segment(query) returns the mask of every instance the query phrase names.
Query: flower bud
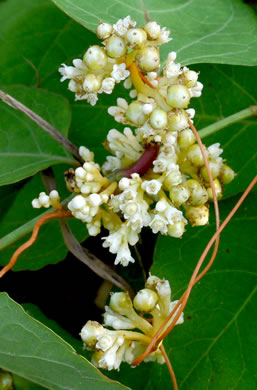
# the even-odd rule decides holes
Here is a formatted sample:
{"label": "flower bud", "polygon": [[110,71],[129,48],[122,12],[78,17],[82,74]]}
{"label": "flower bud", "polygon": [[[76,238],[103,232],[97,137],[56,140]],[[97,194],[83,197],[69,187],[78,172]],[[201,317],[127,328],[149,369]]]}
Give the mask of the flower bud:
{"label": "flower bud", "polygon": [[228,166],[227,165],[223,165],[221,169],[220,176],[219,174],[219,179],[222,184],[228,184],[233,180],[235,176],[235,172]]}
{"label": "flower bud", "polygon": [[195,86],[198,78],[198,76],[197,72],[191,70],[187,70],[187,71],[183,73],[182,78],[183,83],[186,87],[190,88]]}
{"label": "flower bud", "polygon": [[186,217],[189,221],[192,226],[202,226],[207,224],[209,219],[209,210],[207,206],[203,205],[202,206],[196,207],[194,207],[190,206],[186,208]]}
{"label": "flower bud", "polygon": [[145,289],[140,290],[136,295],[133,301],[134,306],[138,311],[143,312],[149,312],[153,310],[156,305],[158,301],[158,296],[153,290],[145,288]]}
{"label": "flower bud", "polygon": [[151,126],[155,129],[162,129],[166,127],[168,122],[167,113],[163,110],[159,108],[155,108],[152,112],[150,116],[150,122]]}
{"label": "flower bud", "polygon": [[165,179],[163,185],[169,190],[171,190],[173,186],[176,186],[182,182],[182,176],[180,171],[178,169],[177,171],[173,171],[168,174]]}
{"label": "flower bud", "polygon": [[145,32],[146,30],[147,35],[150,40],[155,40],[159,38],[160,37],[161,29],[160,25],[157,22],[153,21],[149,21],[144,27]]}
{"label": "flower bud", "polygon": [[113,30],[113,26],[111,24],[107,23],[100,22],[96,30],[96,34],[99,39],[104,39],[108,38],[111,34]]}
{"label": "flower bud", "polygon": [[195,143],[196,139],[194,134],[192,130],[190,129],[184,129],[186,130],[182,130],[178,135],[177,141],[181,149],[186,149],[188,148]]}
{"label": "flower bud", "polygon": [[193,206],[199,206],[207,202],[208,200],[208,194],[206,190],[198,181],[191,179],[189,180],[188,180],[183,184],[189,189],[190,193],[190,197],[188,201],[189,204]]}
{"label": "flower bud", "polygon": [[125,35],[125,38],[128,44],[131,48],[136,49],[141,48],[146,41],[147,39],[147,35],[145,31],[143,29],[139,28],[132,28],[128,30]]}
{"label": "flower bud", "polygon": [[101,86],[101,80],[98,75],[97,77],[95,74],[92,74],[90,73],[86,75],[83,82],[83,88],[86,92],[91,93],[93,93],[99,90]]}
{"label": "flower bud", "polygon": [[175,187],[171,188],[169,195],[171,200],[178,206],[182,205],[184,203],[188,200],[190,196],[190,192],[188,188],[183,184],[182,184]]}
{"label": "flower bud", "polygon": [[[188,148],[187,156],[190,161],[195,165],[199,167],[204,165],[204,162],[202,153],[199,145],[197,144],[193,144],[195,145],[190,146],[189,150]],[[204,145],[204,149],[206,150],[206,148]]]}
{"label": "flower bud", "polygon": [[79,210],[85,206],[86,202],[85,198],[81,195],[76,195],[68,204],[68,208],[71,210]]}
{"label": "flower bud", "polygon": [[[213,161],[209,161],[209,166],[211,173],[213,179],[216,179],[219,175],[221,167],[221,163],[214,160]],[[205,181],[209,182],[210,181],[209,178],[206,166],[203,166],[200,171],[201,175]]]}
{"label": "flower bud", "polygon": [[108,55],[113,58],[121,57],[125,55],[127,50],[127,47],[123,39],[115,35],[114,35],[107,39],[105,47]]}
{"label": "flower bud", "polygon": [[123,209],[124,214],[126,214],[128,216],[132,216],[138,211],[138,207],[136,203],[134,202],[129,202],[127,203],[126,203]]}
{"label": "flower bud", "polygon": [[137,59],[139,68],[144,72],[151,72],[159,68],[160,62],[160,58],[159,51],[157,48],[153,47],[146,47],[142,49],[141,49],[138,54],[136,58]]}
{"label": "flower bud", "polygon": [[96,46],[91,46],[86,52],[83,58],[83,61],[90,69],[95,70],[99,70],[103,68],[107,65],[107,56],[104,49],[99,46],[95,45]]}
{"label": "flower bud", "polygon": [[[216,196],[218,200],[222,198],[222,188],[220,183],[218,179],[216,179],[213,181],[215,190]],[[213,195],[212,188],[210,187],[207,188],[208,197],[210,201],[213,201]]]}
{"label": "flower bud", "polygon": [[162,280],[158,277],[153,275],[150,275],[146,281],[145,284],[145,288],[150,289],[156,291],[156,287],[157,283],[161,281]]}
{"label": "flower bud", "polygon": [[182,237],[182,236],[185,231],[185,222],[183,221],[177,221],[172,225],[168,225],[168,235],[175,238],[179,238]]}
{"label": "flower bud", "polygon": [[190,101],[190,94],[188,88],[182,85],[173,85],[168,88],[167,93],[167,99],[166,97],[167,102],[171,107],[176,108],[186,108],[188,105]]}
{"label": "flower bud", "polygon": [[144,104],[140,102],[136,101],[130,104],[126,112],[126,118],[130,121],[137,126],[140,126],[144,124],[148,117],[149,116],[144,113],[143,108]]}
{"label": "flower bud", "polygon": [[132,310],[133,310],[132,302],[128,294],[124,292],[116,292],[118,293],[113,293],[111,296],[110,303],[109,305],[111,309],[118,313],[122,315],[125,315]]}
{"label": "flower bud", "polygon": [[180,131],[188,127],[189,126],[188,121],[188,117],[187,113],[183,110],[176,110],[176,112],[173,112],[169,113],[168,118],[168,130],[171,131]]}
{"label": "flower bud", "polygon": [[80,335],[82,339],[82,340],[89,348],[93,348],[97,342],[97,338],[105,333],[106,331],[102,325],[95,321],[88,321],[84,326],[81,331]]}

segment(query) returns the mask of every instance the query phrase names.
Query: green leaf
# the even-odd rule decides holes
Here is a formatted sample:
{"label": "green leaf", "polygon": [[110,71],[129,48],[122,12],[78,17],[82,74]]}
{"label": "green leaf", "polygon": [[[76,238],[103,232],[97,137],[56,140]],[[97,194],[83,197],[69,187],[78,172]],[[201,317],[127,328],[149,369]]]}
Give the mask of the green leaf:
{"label": "green leaf", "polygon": [[[20,256],[14,269],[18,271],[27,269],[36,270],[41,268],[48,264],[55,264],[64,259],[68,250],[63,240],[58,221],[50,221],[41,227],[38,237],[35,243]],[[15,199],[10,207],[0,220],[0,237],[3,237],[15,229],[21,226],[42,213],[45,209],[36,210],[32,208],[31,203],[32,199],[38,196],[39,192],[45,191],[40,175],[37,175],[26,183],[22,189],[16,195]],[[14,252],[21,244],[29,239],[30,233],[7,248],[0,252],[0,265],[6,265]],[[69,226],[79,241],[85,240],[88,236],[85,226],[80,220],[68,220]],[[57,187],[63,200],[67,196],[67,191],[64,184],[61,184],[64,169],[62,165],[58,170],[58,175],[61,179]]]}
{"label": "green leaf", "polygon": [[176,51],[178,55],[178,60],[185,65],[196,63],[217,63],[243,65],[257,65],[256,49],[257,39],[257,30],[256,17],[253,11],[240,0],[219,0],[206,2],[205,0],[178,0],[172,1],[162,0],[157,3],[151,0],[140,1],[136,0],[127,1],[121,0],[114,0],[110,3],[106,0],[100,0],[96,3],[92,0],[51,0],[67,14],[87,28],[94,32],[100,20],[111,23],[116,23],[118,19],[123,18],[129,15],[134,18],[139,26],[143,26],[145,22],[144,11],[146,10],[150,20],[155,20],[171,30],[171,35],[174,40],[164,46],[162,51],[165,56],[171,51]]}
{"label": "green leaf", "polygon": [[[85,353],[83,350],[83,343],[79,340],[72,337],[70,333],[69,333],[58,325],[58,323],[51,319],[45,316],[41,310],[40,311],[39,307],[31,303],[24,303],[26,304],[22,304],[22,306],[26,313],[32,317],[36,320],[43,324],[50,329],[64,340],[69,344],[80,354]],[[89,355],[89,351],[85,351],[88,353]]]}
{"label": "green leaf", "polygon": [[[192,104],[196,110],[195,123],[197,130],[201,130],[208,125],[257,103],[256,88],[253,82],[257,76],[257,67],[248,68],[242,67],[215,65],[201,65],[194,68],[200,71],[199,79],[204,84],[203,95],[198,99],[193,99]],[[226,159],[226,163],[233,168],[237,175],[232,183],[226,186],[224,196],[228,197],[244,190],[253,178],[257,168],[257,142],[256,129],[257,121],[255,116],[227,127],[215,134],[204,138],[203,142],[209,145],[213,143],[219,142],[224,150],[222,157]]]}
{"label": "green leaf", "polygon": [[[0,185],[12,183],[33,175],[40,170],[56,164],[65,163],[74,164],[74,160],[70,154],[49,135],[37,125],[22,113],[15,110],[4,103],[0,102],[1,125],[0,128],[1,139],[0,150]],[[49,122],[65,135],[67,135],[71,118],[68,103],[63,97],[46,91],[41,89],[27,88],[23,86],[16,86],[12,87],[5,87],[3,90],[16,98]]]}
{"label": "green leaf", "polygon": [[[183,325],[176,326],[173,332],[165,339],[165,345],[177,377],[179,389],[184,390],[202,390],[239,389],[255,390],[257,385],[256,374],[257,367],[256,328],[257,280],[256,257],[256,250],[253,234],[257,229],[256,207],[257,195],[252,193],[222,233],[218,255],[211,269],[193,289],[187,306],[185,310],[185,321]],[[159,236],[155,252],[154,263],[151,269],[152,274],[169,279],[174,299],[178,299],[185,290],[190,277],[201,254],[215,230],[214,216],[212,212],[210,225],[203,227],[189,227],[181,240],[163,236]],[[168,388],[170,380],[167,370],[155,364],[147,389]],[[239,197],[234,197],[220,203],[221,218],[223,221],[235,204]]]}
{"label": "green leaf", "polygon": [[7,294],[1,292],[0,297],[0,310],[1,314],[0,331],[0,366],[6,370],[21,376],[38,384],[54,390],[68,389],[85,390],[83,389],[93,390],[124,389],[127,388],[116,382],[112,382],[101,374],[95,367],[84,358],[76,353],[74,349],[51,330],[25,313],[22,307],[9,298]]}

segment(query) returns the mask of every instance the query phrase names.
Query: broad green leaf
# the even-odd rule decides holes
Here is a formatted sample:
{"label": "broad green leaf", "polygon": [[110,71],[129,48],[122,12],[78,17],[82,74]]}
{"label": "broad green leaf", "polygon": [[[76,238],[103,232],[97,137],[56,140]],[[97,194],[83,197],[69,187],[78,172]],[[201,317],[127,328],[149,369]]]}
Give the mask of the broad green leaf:
{"label": "broad green leaf", "polygon": [[26,304],[22,304],[22,306],[26,313],[32,317],[36,320],[43,324],[50,329],[64,340],[73,347],[76,351],[76,352],[80,354],[85,353],[83,350],[83,343],[79,340],[72,337],[70,333],[69,333],[58,325],[55,321],[45,316],[40,309],[36,305],[29,303],[24,303]]}
{"label": "broad green leaf", "polygon": [[[206,126],[253,105],[257,105],[257,100],[256,87],[254,81],[257,76],[257,67],[250,68],[242,67],[215,65],[201,65],[194,68],[200,71],[199,78],[204,85],[203,94],[199,99],[192,99],[192,103],[196,110],[195,123],[198,130],[200,130]],[[256,117],[251,117],[223,129],[209,137],[204,138],[203,142],[209,145],[216,142],[220,142],[221,146],[224,150],[222,157],[226,159],[226,163],[233,168],[237,175],[233,182],[225,187],[224,196],[228,197],[246,189],[256,172],[257,168],[257,121]]]}
{"label": "broad green leaf", "polygon": [[[184,390],[202,390],[239,389],[255,390],[257,386],[256,373],[257,368],[256,325],[257,286],[256,251],[254,236],[257,227],[256,208],[257,195],[252,192],[221,235],[221,241],[218,255],[211,269],[193,289],[191,296],[185,310],[185,321],[183,325],[176,326],[174,330],[165,341],[166,350],[170,358],[177,377],[179,389]],[[214,216],[212,212],[210,225],[203,227],[188,227],[182,240],[161,236],[158,239],[153,265],[151,269],[152,274],[167,278],[170,282],[174,299],[178,299],[185,290],[190,277],[201,254],[215,230]],[[145,386],[146,389],[166,388],[170,387],[170,379],[166,368],[154,365],[153,370],[148,382]],[[239,198],[234,197],[220,203],[221,217],[223,221]]]}
{"label": "broad green leaf", "polygon": [[[0,104],[0,111],[1,117],[0,134],[1,138],[0,151],[0,185],[13,183],[33,175],[40,170],[56,164],[65,163],[74,164],[74,160],[70,154],[49,135],[22,113],[15,110],[1,101]],[[71,117],[67,101],[62,97],[44,90],[33,88],[27,88],[23,86],[5,87],[3,90],[13,96],[48,121],[65,135],[67,135]]]}
{"label": "broad green leaf", "polygon": [[76,353],[72,347],[51,330],[25,313],[22,307],[9,298],[7,294],[1,292],[0,297],[0,311],[1,315],[0,330],[0,366],[4,369],[23,377],[47,388],[55,390],[70,389],[82,390],[86,389],[91,390],[125,389],[126,387],[105,377],[90,363],[84,358]]}
{"label": "broad green leaf", "polygon": [[176,51],[180,62],[184,65],[196,63],[215,63],[243,65],[257,65],[256,49],[257,39],[257,29],[256,16],[250,8],[240,0],[219,0],[206,2],[205,0],[178,0],[172,1],[162,0],[157,3],[152,0],[145,0],[141,2],[137,0],[126,1],[122,0],[115,0],[111,2],[106,0],[100,0],[96,3],[92,0],[52,0],[56,5],[74,19],[90,30],[95,31],[100,20],[114,24],[119,19],[129,15],[135,19],[140,27],[145,24],[144,14],[146,10],[150,20],[155,20],[171,30],[171,35],[174,40],[164,46],[162,51],[166,56],[169,51]]}
{"label": "broad green leaf", "polygon": [[[68,251],[67,247],[65,246],[58,222],[52,220],[41,227],[38,237],[35,243],[20,256],[13,270],[22,270],[27,269],[34,270],[39,269],[48,264],[55,264],[64,259]],[[21,226],[38,215],[43,213],[45,209],[36,210],[32,208],[31,203],[32,199],[38,197],[39,192],[45,191],[40,175],[37,175],[26,183],[22,189],[18,193],[11,206],[0,220],[0,237],[3,237],[15,229]],[[7,264],[15,250],[24,242],[28,240],[31,234],[30,233],[7,248],[0,252],[0,264],[3,265]],[[85,240],[88,235],[85,225],[78,220],[73,219],[68,221],[71,229],[79,241]],[[66,198],[68,193],[64,185],[61,185],[61,180],[58,187],[62,200]],[[64,167],[60,166],[58,170],[59,176],[62,180]]]}

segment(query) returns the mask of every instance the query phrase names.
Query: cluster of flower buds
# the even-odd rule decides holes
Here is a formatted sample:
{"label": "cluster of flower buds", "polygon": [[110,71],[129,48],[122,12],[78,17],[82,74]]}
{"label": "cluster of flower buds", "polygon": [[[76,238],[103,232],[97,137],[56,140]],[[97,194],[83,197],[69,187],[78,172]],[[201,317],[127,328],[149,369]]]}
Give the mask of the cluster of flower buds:
{"label": "cluster of flower buds", "polygon": [[[99,39],[103,40],[103,46],[95,45],[90,47],[85,53],[83,59],[73,59],[73,66],[68,66],[64,64],[58,69],[62,76],[61,81],[70,79],[68,89],[74,92],[77,100],[87,100],[91,105],[95,105],[98,99],[97,94],[102,93],[112,94],[115,84],[128,78],[131,72],[127,69],[126,62],[126,58],[132,50],[132,55],[138,62],[140,69],[149,72],[159,69],[160,61],[159,50],[155,47],[169,41],[169,31],[164,28],[162,30],[158,23],[154,22],[149,22],[142,28],[136,28],[136,23],[128,16],[114,24],[99,22],[96,33]],[[131,84],[128,80],[127,85]]]}
{"label": "cluster of flower buds", "polygon": [[52,190],[48,195],[44,192],[42,192],[40,193],[38,198],[33,199],[32,203],[32,207],[35,208],[42,208],[40,207],[48,208],[51,206],[57,209],[61,209],[62,207],[61,203],[60,202],[60,198],[59,194],[56,190]]}
{"label": "cluster of flower buds", "polygon": [[[122,362],[126,362],[130,364],[144,351],[154,335],[178,302],[176,301],[171,302],[171,290],[168,280],[162,280],[155,276],[150,276],[145,283],[145,288],[139,291],[133,300],[133,302],[127,293],[121,292],[111,294],[109,306],[105,306],[105,313],[103,314],[104,322],[103,326],[97,322],[93,321],[88,321],[81,331],[81,337],[84,343],[86,349],[93,350],[92,361],[95,366],[109,370],[115,369],[118,370]],[[165,362],[163,357],[159,348],[151,353],[145,361],[156,361],[161,364]],[[184,322],[183,312],[178,319],[176,325]],[[167,328],[176,314],[176,312],[168,323]],[[115,330],[107,329],[110,327]],[[147,319],[144,315],[147,314]]]}
{"label": "cluster of flower buds", "polygon": [[[62,80],[70,77],[69,89],[76,91],[76,98],[84,98],[91,102],[97,100],[96,94],[100,92],[111,92],[115,83],[126,78],[124,87],[129,89],[133,83],[135,90],[130,91],[136,99],[129,104],[124,98],[117,98],[117,106],[109,107],[108,112],[118,122],[135,128],[126,127],[122,133],[114,129],[109,130],[104,145],[113,156],[108,156],[102,167],[94,162],[94,154],[85,147],[80,147],[79,152],[85,163],[75,170],[71,169],[65,174],[68,189],[76,194],[67,206],[75,217],[86,223],[89,234],[94,236],[100,233],[102,225],[109,231],[109,235],[103,238],[103,246],[109,248],[110,252],[116,254],[115,264],[127,265],[134,261],[129,246],[137,244],[142,227],[150,227],[153,233],[159,233],[178,238],[182,236],[188,222],[193,226],[201,226],[207,224],[209,219],[209,203],[214,199],[207,171],[200,148],[190,125],[195,114],[194,109],[188,108],[191,97],[199,97],[203,86],[198,80],[198,73],[176,63],[176,53],[172,52],[168,55],[162,74],[158,74],[160,59],[158,46],[170,40],[168,31],[155,22],[149,22],[142,28],[137,28],[135,22],[127,17],[112,25],[100,22],[97,28],[97,36],[103,40],[104,47],[93,46],[87,50],[83,60],[74,60],[75,68],[65,66],[60,69]],[[221,155],[223,151],[218,142],[205,149],[218,200],[222,197],[223,186],[233,180],[235,174],[231,168],[225,165]],[[49,207],[51,196],[40,194],[40,198],[33,201],[33,207]],[[108,83],[111,87],[104,87]]]}

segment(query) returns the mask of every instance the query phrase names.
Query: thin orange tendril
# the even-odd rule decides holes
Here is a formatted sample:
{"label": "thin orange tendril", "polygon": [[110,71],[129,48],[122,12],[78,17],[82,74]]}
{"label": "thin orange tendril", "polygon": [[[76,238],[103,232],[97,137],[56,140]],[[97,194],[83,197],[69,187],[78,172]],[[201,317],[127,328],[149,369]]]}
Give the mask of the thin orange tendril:
{"label": "thin orange tendril", "polygon": [[178,387],[175,374],[169,359],[163,344],[161,344],[160,347],[160,349],[165,360],[165,362],[168,368],[171,378],[174,390],[178,390]]}
{"label": "thin orange tendril", "polygon": [[4,276],[10,269],[12,269],[18,259],[18,257],[36,241],[40,227],[46,222],[51,219],[62,218],[67,218],[72,217],[72,215],[70,211],[55,211],[44,215],[37,221],[35,225],[31,236],[29,240],[22,244],[14,253],[11,258],[9,262],[0,272],[0,278]]}

